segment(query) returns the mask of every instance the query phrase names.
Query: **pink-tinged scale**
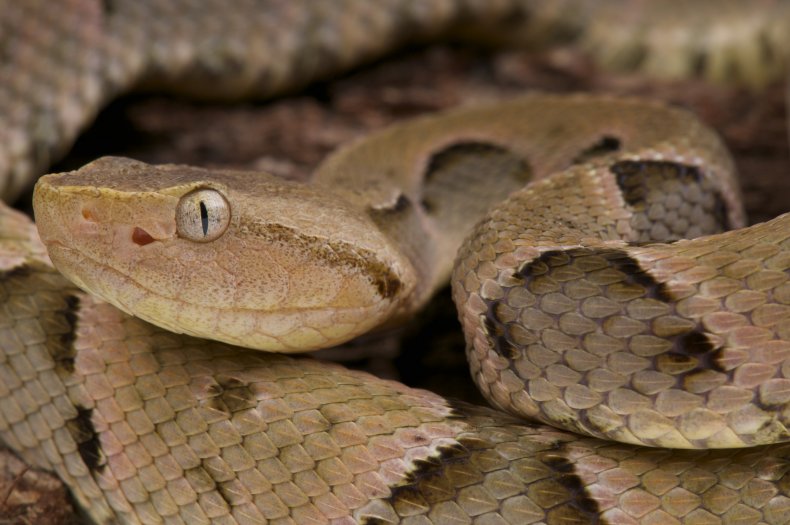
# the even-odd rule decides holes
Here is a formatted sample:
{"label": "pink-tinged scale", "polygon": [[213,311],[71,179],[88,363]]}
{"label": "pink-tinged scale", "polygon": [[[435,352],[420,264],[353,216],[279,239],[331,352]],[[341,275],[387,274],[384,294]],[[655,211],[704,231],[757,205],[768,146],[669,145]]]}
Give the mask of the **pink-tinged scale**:
{"label": "pink-tinged scale", "polygon": [[767,381],[759,387],[759,398],[761,402],[767,405],[785,405],[790,402],[790,379],[782,378],[775,378]]}
{"label": "pink-tinged scale", "polygon": [[768,342],[776,337],[769,329],[752,326],[743,326],[734,329],[727,334],[726,339],[729,345],[735,347],[739,347],[752,349],[753,348],[757,349],[764,343]]}
{"label": "pink-tinged scale", "polygon": [[[341,450],[340,445],[337,441],[333,439],[331,435],[321,432],[306,437],[303,445],[305,450],[314,460],[319,461],[331,458],[339,455]],[[245,448],[247,445],[247,438],[245,438]],[[277,453],[275,449],[272,453]]]}
{"label": "pink-tinged scale", "polygon": [[705,400],[699,395],[673,388],[669,388],[661,392],[655,396],[654,403],[655,409],[666,417],[690,416],[692,417],[697,409],[702,406]]}
{"label": "pink-tinged scale", "polygon": [[133,508],[131,504],[127,501],[120,488],[112,487],[114,488],[104,489],[108,502],[111,508],[122,514],[126,514],[132,512]]}
{"label": "pink-tinged scale", "polygon": [[346,505],[332,493],[326,493],[313,498],[313,502],[315,506],[319,511],[322,516],[328,519],[340,519],[348,516],[350,507]]}
{"label": "pink-tinged scale", "polygon": [[335,490],[340,486],[350,484],[354,478],[354,476],[337,456],[333,456],[326,459],[318,461],[315,468],[316,473],[330,486]]}
{"label": "pink-tinged scale", "polygon": [[746,326],[748,324],[748,320],[745,316],[731,312],[722,311],[724,312],[714,312],[703,316],[702,321],[707,330],[713,333],[720,334],[724,334],[738,327]]}
{"label": "pink-tinged scale", "polygon": [[746,388],[725,385],[714,389],[708,394],[707,407],[715,412],[724,413],[732,412],[745,406],[753,400],[754,396],[754,391]]}
{"label": "pink-tinged scale", "polygon": [[620,496],[618,500],[619,507],[627,513],[636,518],[640,518],[649,512],[658,508],[661,504],[661,500],[642,489],[635,488],[629,490]]}
{"label": "pink-tinged scale", "polygon": [[[516,496],[524,491],[525,487],[524,483],[515,477],[515,475],[507,470],[500,470],[487,476],[483,482],[483,487],[495,498],[500,500]],[[454,495],[454,491],[449,491],[444,495],[445,499],[450,500]]]}
{"label": "pink-tinged scale", "polygon": [[733,384],[743,388],[753,388],[758,386],[774,376],[777,372],[777,367],[769,364],[755,363],[744,363],[736,369],[733,378]]}
{"label": "pink-tinged scale", "polygon": [[744,279],[753,274],[762,270],[762,265],[761,261],[750,259],[742,259],[726,266],[721,270],[724,276],[735,279]]}
{"label": "pink-tinged scale", "polygon": [[287,517],[289,514],[289,509],[274,492],[268,492],[254,496],[254,501],[256,506],[266,519],[270,520]]}
{"label": "pink-tinged scale", "polygon": [[786,272],[775,270],[759,270],[749,275],[745,280],[748,287],[756,291],[768,291],[776,288],[787,282],[789,278]]}
{"label": "pink-tinged scale", "polygon": [[702,497],[704,507],[706,508],[715,514],[722,515],[732,507],[737,504],[739,497],[737,492],[722,486],[718,485],[705,492]]}
{"label": "pink-tinged scale", "polygon": [[376,472],[382,482],[391,487],[397,485],[402,482],[407,474],[414,469],[414,458],[404,459],[402,457],[382,460],[379,468]]}
{"label": "pink-tinged scale", "polygon": [[743,490],[744,501],[748,504],[758,508],[761,508],[771,503],[774,497],[778,495],[778,489],[771,483],[767,480],[756,478],[749,480],[744,492]]}
{"label": "pink-tinged scale", "polygon": [[[366,494],[364,494],[353,484],[349,480],[348,482],[331,484],[332,486],[332,493],[346,506],[351,509],[355,509],[361,507],[367,500]],[[370,497],[376,497],[378,494],[373,493]]]}
{"label": "pink-tinged scale", "polygon": [[124,449],[124,454],[128,457],[138,471],[139,470],[152,464],[153,464],[153,458],[139,441],[125,446]]}
{"label": "pink-tinged scale", "polygon": [[790,321],[790,307],[782,304],[765,304],[767,305],[758,306],[751,314],[752,321],[755,325],[760,326],[771,327],[786,321]]}
{"label": "pink-tinged scale", "polygon": [[784,363],[790,355],[790,342],[777,340],[773,340],[769,341],[766,341],[756,346],[751,353],[755,362],[760,362],[772,364],[777,364]]}

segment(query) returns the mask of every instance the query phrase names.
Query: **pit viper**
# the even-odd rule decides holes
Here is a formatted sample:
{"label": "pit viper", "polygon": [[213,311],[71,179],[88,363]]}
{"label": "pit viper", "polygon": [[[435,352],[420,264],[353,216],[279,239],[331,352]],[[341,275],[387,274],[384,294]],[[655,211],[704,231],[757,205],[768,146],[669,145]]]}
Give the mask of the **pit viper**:
{"label": "pit viper", "polygon": [[[717,136],[687,112],[649,101],[601,96],[530,94],[510,101],[465,108],[400,124],[342,148],[323,163],[308,186],[261,174],[101,158],[74,172],[45,176],[36,187],[34,206],[41,238],[28,218],[3,206],[0,222],[0,438],[29,464],[57,472],[91,520],[101,523],[790,523],[789,450],[786,414],[790,393],[785,362],[790,345],[790,214],[747,228],[731,160]],[[69,0],[56,9],[46,2],[10,2],[2,7],[0,177],[6,199],[12,199],[61,152],[108,99],[134,86],[176,90],[203,97],[268,96],[375,57],[409,40],[428,41],[441,37],[532,41],[563,34],[600,53],[612,19],[633,16],[614,3],[598,18],[592,2],[240,2],[231,9],[218,2],[140,2]],[[497,410],[460,403],[335,365],[248,349],[294,352],[330,346],[417,311],[449,277],[464,330],[473,378]],[[738,57],[703,53],[719,33],[710,29],[683,40],[683,58],[669,69],[739,76],[758,84],[781,69],[788,4],[766,1],[771,12],[705,3],[687,27],[719,19],[758,32],[760,45]],[[644,34],[640,62],[666,65]]]}

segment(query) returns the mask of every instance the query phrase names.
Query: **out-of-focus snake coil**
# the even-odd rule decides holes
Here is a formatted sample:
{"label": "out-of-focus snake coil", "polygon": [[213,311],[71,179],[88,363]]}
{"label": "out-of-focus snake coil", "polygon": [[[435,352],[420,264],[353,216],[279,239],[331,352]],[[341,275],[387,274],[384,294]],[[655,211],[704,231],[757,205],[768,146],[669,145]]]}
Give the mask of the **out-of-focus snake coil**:
{"label": "out-of-focus snake coil", "polygon": [[[330,155],[307,186],[266,175],[101,158],[74,172],[44,176],[33,200],[39,231],[27,217],[0,204],[0,440],[30,464],[56,472],[96,523],[629,524],[790,523],[790,360],[790,214],[746,228],[732,161],[716,134],[687,112],[658,103],[601,96],[535,94],[416,119],[371,135]],[[663,2],[635,9],[622,2],[511,0],[252,1],[77,0],[8,2],[0,5],[0,187],[6,201],[14,198],[59,156],[109,99],[136,86],[214,98],[262,97],[291,90],[409,43],[445,38],[533,44],[572,39],[603,64],[671,75],[695,74],[762,85],[782,73],[787,54],[790,3]],[[296,352],[335,344],[417,311],[449,277],[464,331],[473,378],[497,410],[473,406],[331,364],[248,349]],[[676,28],[671,45],[659,37]]]}

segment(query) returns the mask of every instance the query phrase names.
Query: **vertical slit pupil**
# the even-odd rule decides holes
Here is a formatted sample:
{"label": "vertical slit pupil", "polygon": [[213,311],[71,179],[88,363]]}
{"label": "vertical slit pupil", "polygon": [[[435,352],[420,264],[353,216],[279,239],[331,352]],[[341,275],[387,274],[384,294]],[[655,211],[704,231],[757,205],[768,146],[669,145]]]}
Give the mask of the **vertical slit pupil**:
{"label": "vertical slit pupil", "polygon": [[207,208],[204,201],[200,201],[199,205],[203,232],[204,236],[206,236],[208,231],[208,224],[209,222],[208,217],[208,213]]}

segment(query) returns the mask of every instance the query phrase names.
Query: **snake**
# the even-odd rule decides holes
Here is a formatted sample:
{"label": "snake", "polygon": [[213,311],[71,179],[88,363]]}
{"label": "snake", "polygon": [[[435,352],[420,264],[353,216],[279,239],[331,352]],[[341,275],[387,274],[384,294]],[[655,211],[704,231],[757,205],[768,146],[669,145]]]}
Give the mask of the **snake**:
{"label": "snake", "polygon": [[[465,107],[405,122],[369,135],[330,154],[307,185],[256,173],[101,157],[77,170],[39,178],[33,197],[36,222],[2,204],[0,215],[0,440],[30,465],[57,473],[90,520],[97,523],[601,523],[789,523],[790,517],[788,410],[790,399],[790,213],[747,228],[732,161],[718,135],[685,110],[638,98],[530,93],[512,100]],[[210,98],[266,97],[292,90],[411,42],[444,38],[533,43],[562,37],[599,54],[599,61],[639,62],[648,72],[695,73],[761,84],[781,73],[788,3],[766,1],[767,12],[734,3],[662,6],[668,17],[580,1],[280,2],[139,2],[70,0],[54,9],[46,2],[9,2],[0,9],[0,116],[0,186],[10,202],[57,158],[108,100],[136,86]],[[401,322],[418,311],[449,279],[463,329],[472,377],[494,408],[475,406],[319,360],[283,355],[331,346]],[[721,28],[739,27],[760,43],[734,56],[720,51]],[[659,36],[690,11],[676,54],[659,53]],[[612,36],[614,20],[630,27]],[[637,55],[622,54],[639,42]]]}

